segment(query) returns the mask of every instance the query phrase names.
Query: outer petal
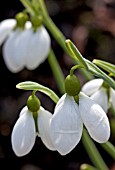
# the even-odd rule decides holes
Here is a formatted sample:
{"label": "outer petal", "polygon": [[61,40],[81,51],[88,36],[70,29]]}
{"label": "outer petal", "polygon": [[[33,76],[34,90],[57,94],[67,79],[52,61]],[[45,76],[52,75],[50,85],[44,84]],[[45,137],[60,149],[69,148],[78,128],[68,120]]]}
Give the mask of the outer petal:
{"label": "outer petal", "polygon": [[92,99],[103,108],[103,110],[107,113],[109,107],[108,102],[107,90],[106,89],[101,87],[100,89],[91,96],[91,100]]}
{"label": "outer petal", "polygon": [[37,119],[38,125],[38,130],[41,138],[44,144],[44,146],[45,144],[47,148],[51,150],[55,150],[55,148],[52,143],[49,133],[49,129],[50,119],[52,118],[52,114],[46,110],[41,107],[40,108],[40,109],[38,113],[38,121]]}
{"label": "outer petal", "polygon": [[96,103],[90,98],[81,92],[79,96],[79,107],[82,119],[91,137],[96,141],[100,143],[108,142],[106,141],[109,139],[110,135],[110,128],[109,121],[106,114],[102,108],[101,107],[101,106]]}
{"label": "outer petal", "polygon": [[79,111],[78,106],[73,97],[69,96],[66,94],[62,96],[62,97],[57,104],[52,118],[51,120],[50,129],[50,133],[52,141],[56,149],[61,155],[65,155],[71,151],[79,142],[81,138],[83,126],[82,120],[81,120]]}
{"label": "outer petal", "polygon": [[82,87],[81,91],[87,95],[89,96],[96,92],[98,89],[99,91],[99,89],[103,83],[103,79],[93,79],[93,80],[86,82]]}
{"label": "outer petal", "polygon": [[13,28],[14,28],[16,24],[16,20],[14,19],[7,19],[1,22],[0,23],[0,46],[2,44],[7,37],[11,32]]}
{"label": "outer petal", "polygon": [[17,39],[20,35],[21,34],[21,30],[19,29],[18,29],[13,32],[12,33],[8,39],[5,43],[3,47],[3,57],[6,65],[11,72],[16,73],[20,71],[24,68],[24,65],[21,59],[17,61],[17,57],[16,53],[18,54],[19,51],[18,51],[16,47],[17,45]]}
{"label": "outer petal", "polygon": [[4,45],[3,50],[3,56],[6,64],[8,68],[11,72],[16,73],[20,71],[24,68],[25,64],[25,58],[26,58],[28,54],[27,50],[28,48],[28,44],[30,40],[29,34],[26,35],[26,30],[31,28],[31,22],[27,21],[25,25],[25,30],[20,29],[20,28],[15,30],[15,31],[12,32],[12,33]]}
{"label": "outer petal", "polygon": [[13,129],[11,138],[12,146],[13,150],[17,156],[23,156],[29,153],[34,145],[36,136],[36,133],[34,120],[31,112],[27,110],[24,110],[24,113],[22,113],[22,116],[20,116],[15,125]]}
{"label": "outer petal", "polygon": [[112,107],[114,110],[115,112],[115,90],[111,88],[110,89],[110,100]]}
{"label": "outer petal", "polygon": [[28,46],[26,59],[25,63],[27,68],[31,70],[32,70],[36,68],[43,62],[44,62],[48,55],[50,48],[51,42],[50,37],[48,33],[44,27],[42,25],[41,28],[40,26],[36,32],[33,32],[32,28],[30,31],[29,29],[30,38],[31,36],[29,43],[28,41]]}

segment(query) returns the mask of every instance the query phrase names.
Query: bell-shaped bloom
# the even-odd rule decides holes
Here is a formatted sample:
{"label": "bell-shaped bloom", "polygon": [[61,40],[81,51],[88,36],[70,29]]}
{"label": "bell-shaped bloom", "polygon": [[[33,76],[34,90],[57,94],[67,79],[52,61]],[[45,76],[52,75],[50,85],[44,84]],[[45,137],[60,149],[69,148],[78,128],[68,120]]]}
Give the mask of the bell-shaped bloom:
{"label": "bell-shaped bloom", "polygon": [[79,142],[81,138],[82,134],[83,125],[82,121],[80,117],[80,114],[78,106],[73,97],[66,94],[64,94],[57,104],[52,118],[51,120],[50,129],[50,133],[52,141],[57,151],[62,155],[64,155],[70,152]]}
{"label": "bell-shaped bloom", "polygon": [[12,148],[15,154],[20,157],[21,156],[23,156],[29,153],[32,149],[35,143],[36,137],[38,135],[46,146],[47,148],[51,150],[55,150],[53,145],[50,139],[49,132],[49,123],[52,116],[52,114],[46,110],[41,107],[37,113],[38,114],[37,119],[37,123],[38,131],[36,130],[35,121],[33,117],[33,114],[28,109],[26,105],[22,110],[18,119],[14,126],[11,137]]}
{"label": "bell-shaped bloom", "polygon": [[94,79],[85,83],[82,87],[82,92],[89,96],[104,109],[104,110],[107,114],[107,112],[110,106],[113,107],[114,111],[115,109],[115,100],[112,99],[115,99],[115,90],[114,90],[110,87],[103,86],[104,80],[99,78],[95,79]]}
{"label": "bell-shaped bloom", "polygon": [[3,34],[1,37],[0,42],[1,44],[5,40],[3,47],[3,55],[4,61],[7,67],[11,72],[16,73],[20,71],[25,68],[32,70],[36,68],[42,63],[44,62],[48,55],[50,49],[51,41],[50,37],[47,31],[44,26],[39,26],[36,31],[34,31],[32,26],[31,22],[27,21],[25,25],[25,29],[19,28],[15,28],[16,24],[16,20],[12,19],[10,19],[5,22],[5,24],[1,22],[0,29],[0,35]]}
{"label": "bell-shaped bloom", "polygon": [[64,94],[60,99],[57,104],[55,108],[54,113],[50,122],[50,137],[51,135],[52,142],[57,151],[62,155],[66,155],[68,153],[78,144],[80,140],[82,135],[83,125],[84,124],[89,133],[91,137],[91,138],[100,143],[104,143],[109,139],[110,135],[110,130],[109,121],[106,114],[100,105],[99,105],[95,102],[89,97],[84,94],[85,93],[80,92],[78,104],[75,102],[74,97],[67,95],[69,94]]}

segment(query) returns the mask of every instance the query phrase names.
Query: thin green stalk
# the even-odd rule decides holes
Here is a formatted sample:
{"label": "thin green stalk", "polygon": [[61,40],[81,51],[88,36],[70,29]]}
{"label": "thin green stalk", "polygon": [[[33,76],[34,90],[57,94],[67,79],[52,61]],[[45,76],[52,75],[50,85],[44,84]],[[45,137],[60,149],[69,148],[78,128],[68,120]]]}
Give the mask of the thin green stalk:
{"label": "thin green stalk", "polygon": [[94,143],[89,136],[86,130],[85,129],[83,130],[82,141],[84,146],[88,154],[88,155],[95,166],[97,168],[100,170],[108,170],[108,168],[102,158]]}
{"label": "thin green stalk", "polygon": [[58,85],[58,87],[61,93],[63,94],[65,92],[64,83],[64,77],[62,71],[58,62],[54,53],[52,49],[51,49],[48,57],[48,61],[50,65],[50,67],[52,71],[56,81]]}
{"label": "thin green stalk", "polygon": [[28,0],[20,0],[21,2],[30,14],[33,15],[35,14],[34,9],[30,1]]}
{"label": "thin green stalk", "polygon": [[[70,56],[70,55],[66,46],[66,42],[65,44],[66,39],[65,37],[55,24],[50,17],[47,11],[45,4],[43,0],[39,0],[39,4],[40,6],[41,12],[43,19],[44,25],[46,26],[49,31],[53,36],[58,43],[66,53]],[[80,69],[81,74],[85,76],[83,77],[87,79],[85,80],[90,80],[92,79],[92,75],[88,72],[83,69]],[[71,59],[73,63],[77,64],[80,64],[74,60],[74,62],[73,62],[73,58],[71,56]]]}
{"label": "thin green stalk", "polygon": [[67,49],[65,45],[65,41],[66,39],[62,33],[54,23],[50,17],[47,11],[45,4],[43,0],[39,0],[39,3],[41,10],[42,15],[44,19],[43,20],[44,24],[48,29],[54,37],[56,40],[64,50],[65,51],[67,52]]}
{"label": "thin green stalk", "polygon": [[108,142],[101,144],[100,144],[104,149],[105,150],[108,152],[111,157],[115,160],[115,146],[112,145],[112,142],[111,144],[108,140]]}

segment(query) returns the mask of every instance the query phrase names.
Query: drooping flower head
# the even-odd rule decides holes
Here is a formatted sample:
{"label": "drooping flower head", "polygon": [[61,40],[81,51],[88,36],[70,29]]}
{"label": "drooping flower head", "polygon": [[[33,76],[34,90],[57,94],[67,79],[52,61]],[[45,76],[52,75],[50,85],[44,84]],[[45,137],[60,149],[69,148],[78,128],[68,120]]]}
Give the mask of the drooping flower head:
{"label": "drooping flower head", "polygon": [[93,100],[82,92],[80,92],[80,83],[78,79],[74,74],[67,76],[65,80],[65,88],[66,92],[59,100],[55,108],[54,113],[51,120],[50,127],[50,134],[52,141],[53,144],[55,148],[61,155],[65,155],[69,153],[79,142],[81,138],[83,129],[83,123],[87,130],[91,137],[91,138],[97,142],[102,143],[106,142],[109,139],[110,135],[110,130],[109,121],[106,114],[100,105],[99,105]]}
{"label": "drooping flower head", "polygon": [[3,50],[3,57],[6,65],[11,72],[16,73],[26,68],[30,70],[32,70],[36,68],[43,62],[44,62],[48,55],[50,49],[51,41],[50,37],[47,31],[43,25],[42,26],[41,18],[36,16],[32,17],[30,21],[26,20],[29,18],[25,17],[25,13],[20,13],[16,15],[16,19],[11,19],[2,21],[0,25],[0,35],[2,35],[0,41],[1,45],[4,41]]}
{"label": "drooping flower head", "polygon": [[89,81],[84,84],[82,88],[82,92],[89,96],[103,108],[106,113],[107,113],[108,110],[111,106],[114,110],[115,112],[115,90],[110,87],[105,83],[103,79],[97,78],[98,79],[94,79]]}
{"label": "drooping flower head", "polygon": [[28,98],[27,105],[21,111],[19,117],[14,126],[13,129],[11,137],[12,148],[15,154],[20,157],[21,156],[23,156],[29,153],[32,149],[35,143],[36,137],[37,136],[39,136],[46,147],[51,150],[55,150],[50,138],[49,133],[49,123],[52,116],[52,114],[48,111],[44,109],[44,108],[40,106],[40,102],[38,98],[34,95],[32,95]]}

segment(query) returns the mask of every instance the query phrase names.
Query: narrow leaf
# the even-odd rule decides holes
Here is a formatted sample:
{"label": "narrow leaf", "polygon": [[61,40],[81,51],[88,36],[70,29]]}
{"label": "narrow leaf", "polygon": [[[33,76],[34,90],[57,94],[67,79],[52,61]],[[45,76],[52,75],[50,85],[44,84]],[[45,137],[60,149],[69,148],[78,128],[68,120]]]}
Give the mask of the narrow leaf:
{"label": "narrow leaf", "polygon": [[22,82],[16,85],[16,88],[26,90],[32,90],[39,91],[45,94],[51,98],[56,104],[59,99],[57,95],[50,89],[42,85],[41,85],[38,83],[30,81],[24,81],[26,82]]}
{"label": "narrow leaf", "polygon": [[94,63],[98,66],[103,69],[109,73],[113,76],[115,77],[115,65],[111,63],[105,61],[94,59],[93,62]]}

